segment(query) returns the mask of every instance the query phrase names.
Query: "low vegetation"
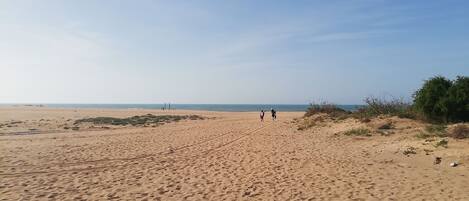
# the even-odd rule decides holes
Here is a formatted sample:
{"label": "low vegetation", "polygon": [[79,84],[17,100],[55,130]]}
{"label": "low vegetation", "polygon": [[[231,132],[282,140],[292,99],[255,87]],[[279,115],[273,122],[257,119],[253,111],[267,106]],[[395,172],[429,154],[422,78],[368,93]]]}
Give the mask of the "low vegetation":
{"label": "low vegetation", "polygon": [[363,128],[358,128],[356,129],[352,129],[344,132],[344,135],[349,136],[371,136],[371,131],[369,129]]}
{"label": "low vegetation", "polygon": [[442,124],[433,124],[425,127],[425,131],[436,136],[441,137],[445,137],[447,133],[446,128],[447,130],[447,126]]}
{"label": "low vegetation", "polygon": [[433,125],[429,125],[425,127],[424,131],[419,132],[415,137],[422,139],[425,139],[439,137],[447,137],[447,130],[446,132],[447,126],[445,125],[439,124],[435,124]]}
{"label": "low vegetation", "polygon": [[[304,115],[304,119],[313,120],[313,122],[309,121],[300,126],[299,130],[303,130],[311,127],[317,125],[314,121],[327,119],[331,119],[335,122],[349,118],[354,118],[363,123],[371,122],[371,119],[382,116],[396,116],[400,118],[404,118],[413,119],[433,124],[417,135],[418,138],[441,137],[447,136],[459,139],[469,138],[468,128],[463,126],[453,129],[453,132],[447,133],[445,124],[452,123],[467,122],[469,119],[469,77],[465,76],[459,76],[454,80],[450,80],[441,76],[437,76],[425,81],[422,87],[414,93],[413,102],[407,102],[402,99],[390,98],[392,99],[369,97],[364,100],[366,104],[355,111],[347,111],[334,104],[329,103],[311,104]],[[392,125],[385,125],[385,127],[378,129],[392,129]],[[324,114],[322,117],[316,114]]]}
{"label": "low vegetation", "polygon": [[394,98],[389,100],[382,98],[371,97],[367,97],[364,101],[365,101],[366,105],[360,108],[355,112],[353,116],[360,119],[367,119],[376,117],[381,115],[396,116],[403,118],[409,118],[413,119],[417,116],[412,109],[411,104],[406,102],[401,99],[396,99]]}
{"label": "low vegetation", "polygon": [[204,119],[203,117],[196,115],[186,115],[182,116],[178,115],[160,115],[158,116],[150,114],[130,117],[126,118],[104,117],[87,118],[76,120],[74,123],[75,125],[83,123],[90,123],[100,125],[118,125],[123,126],[130,125],[134,126],[143,125],[157,125],[166,123],[175,122],[186,119],[195,120]]}
{"label": "low vegetation", "polygon": [[307,110],[304,116],[306,117],[310,117],[316,114],[327,114],[332,118],[336,118],[340,119],[343,118],[347,118],[350,113],[351,115],[351,112],[350,112],[338,107],[337,105],[325,102],[317,104],[314,103],[310,104],[310,106]]}
{"label": "low vegetation", "polygon": [[452,81],[442,76],[437,76],[425,81],[421,89],[417,90],[414,95],[414,108],[423,115],[428,121],[448,123],[455,122],[467,122],[469,119],[469,77],[465,76],[458,76],[457,79]]}
{"label": "low vegetation", "polygon": [[434,146],[436,147],[440,147],[441,145],[441,147],[448,148],[448,140],[446,139],[441,139],[438,141],[437,142]]}
{"label": "low vegetation", "polygon": [[435,137],[435,136],[430,134],[426,132],[419,132],[419,133],[415,135],[415,137],[421,139],[425,139]]}
{"label": "low vegetation", "polygon": [[298,124],[298,130],[306,130],[310,128],[315,126],[317,122],[312,119],[307,118],[305,119]]}

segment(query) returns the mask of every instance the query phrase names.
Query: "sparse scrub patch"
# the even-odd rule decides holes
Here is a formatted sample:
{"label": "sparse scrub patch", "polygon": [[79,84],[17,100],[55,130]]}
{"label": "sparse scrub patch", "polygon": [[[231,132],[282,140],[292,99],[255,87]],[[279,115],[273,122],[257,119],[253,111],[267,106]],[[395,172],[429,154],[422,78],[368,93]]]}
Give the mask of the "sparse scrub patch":
{"label": "sparse scrub patch", "polygon": [[448,140],[446,139],[442,139],[438,141],[434,146],[436,147],[440,147],[441,146],[445,148],[449,147],[448,146]]}
{"label": "sparse scrub patch", "polygon": [[360,119],[368,119],[376,117],[382,115],[397,116],[401,118],[406,118],[415,119],[417,115],[416,115],[411,106],[411,104],[406,102],[401,99],[395,99],[387,100],[383,98],[367,97],[365,100],[366,105],[360,108],[355,112],[353,114],[354,117]]}
{"label": "sparse scrub patch", "polygon": [[447,126],[440,124],[434,124],[425,127],[425,131],[426,131],[431,134],[435,136],[441,137],[445,137],[447,132],[446,131]]}
{"label": "sparse scrub patch", "polygon": [[415,135],[415,137],[421,139],[425,139],[430,138],[435,136],[433,135],[431,135],[425,132],[419,132],[419,133]]}
{"label": "sparse scrub patch", "polygon": [[305,118],[298,126],[298,130],[306,130],[316,125],[315,121],[314,120],[309,118]]}
{"label": "sparse scrub patch", "polygon": [[310,117],[316,114],[328,114],[331,118],[336,119],[342,119],[340,120],[346,119],[351,112],[345,110],[341,108],[337,107],[337,105],[325,102],[324,103],[316,104],[312,103],[305,113],[304,117]]}
{"label": "sparse scrub patch", "polygon": [[371,131],[369,129],[363,128],[358,128],[356,129],[352,129],[344,132],[344,135],[349,136],[367,136],[367,137],[371,136]]}
{"label": "sparse scrub patch", "polygon": [[434,124],[426,126],[424,131],[420,131],[417,135],[414,136],[420,139],[425,139],[439,137],[445,137],[447,136],[446,127],[447,126],[439,124],[433,125]]}
{"label": "sparse scrub patch", "polygon": [[146,114],[148,115],[136,116],[125,118],[103,117],[88,118],[76,120],[74,124],[75,125],[82,123],[91,123],[101,125],[116,125],[125,126],[129,124],[133,126],[148,125],[152,124],[155,125],[159,125],[165,123],[175,122],[186,119],[195,120],[204,119],[203,117],[196,115],[187,115],[183,116],[175,115],[163,115],[157,116],[150,114]]}

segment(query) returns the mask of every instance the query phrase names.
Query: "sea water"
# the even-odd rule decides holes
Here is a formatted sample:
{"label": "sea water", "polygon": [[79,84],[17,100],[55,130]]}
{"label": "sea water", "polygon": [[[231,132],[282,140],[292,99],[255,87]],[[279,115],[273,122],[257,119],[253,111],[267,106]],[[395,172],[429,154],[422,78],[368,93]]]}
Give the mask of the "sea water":
{"label": "sea water", "polygon": [[[272,108],[278,111],[305,111],[310,106],[307,104],[171,104],[171,110],[195,110],[218,111],[222,111],[245,112],[252,111],[269,110]],[[102,108],[107,109],[161,109],[166,106],[166,109],[168,109],[169,105],[161,104],[33,104],[36,105],[41,105],[45,107],[56,108],[94,108],[98,109]],[[336,105],[339,107],[346,110],[351,111],[355,110],[361,106],[359,105]],[[26,105],[24,104],[8,104],[11,105]]]}

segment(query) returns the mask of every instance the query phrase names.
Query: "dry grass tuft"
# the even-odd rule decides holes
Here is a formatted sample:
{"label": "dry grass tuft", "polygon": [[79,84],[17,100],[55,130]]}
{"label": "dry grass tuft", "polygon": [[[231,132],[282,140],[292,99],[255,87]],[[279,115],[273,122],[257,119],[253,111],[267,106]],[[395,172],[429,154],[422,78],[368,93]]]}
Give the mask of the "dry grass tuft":
{"label": "dry grass tuft", "polygon": [[365,128],[359,128],[355,129],[352,129],[344,132],[344,135],[349,136],[368,136],[366,137],[372,136],[370,130]]}

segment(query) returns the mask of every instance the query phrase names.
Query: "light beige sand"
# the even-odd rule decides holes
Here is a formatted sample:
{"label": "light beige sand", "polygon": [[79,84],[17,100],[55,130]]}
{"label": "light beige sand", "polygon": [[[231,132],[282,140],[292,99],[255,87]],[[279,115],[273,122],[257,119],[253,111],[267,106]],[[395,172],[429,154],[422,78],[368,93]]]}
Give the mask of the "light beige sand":
{"label": "light beige sand", "polygon": [[[450,140],[449,148],[432,148],[411,136],[419,125],[405,124],[410,126],[394,129],[396,133],[390,136],[356,137],[344,136],[339,133],[350,128],[364,126],[353,120],[327,124],[299,132],[293,118],[301,117],[303,113],[278,113],[278,122],[272,122],[269,118],[263,123],[259,122],[258,113],[246,112],[231,113],[227,112],[136,110],[91,110],[55,109],[28,107],[7,108],[0,108],[0,124],[9,124],[0,128],[0,200],[104,200],[108,199],[125,200],[469,200],[469,144],[467,140]],[[157,127],[131,127],[104,129],[97,127],[81,128],[77,131],[62,129],[78,118],[100,116],[126,117],[148,113],[157,114],[196,114],[215,119],[187,121],[172,123]],[[400,153],[408,144],[417,147],[417,153],[408,157]],[[436,155],[444,157],[440,165],[432,165]],[[452,168],[448,163],[457,159],[462,165]],[[422,151],[426,146],[433,151],[428,156]]]}

